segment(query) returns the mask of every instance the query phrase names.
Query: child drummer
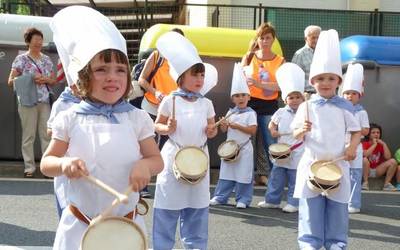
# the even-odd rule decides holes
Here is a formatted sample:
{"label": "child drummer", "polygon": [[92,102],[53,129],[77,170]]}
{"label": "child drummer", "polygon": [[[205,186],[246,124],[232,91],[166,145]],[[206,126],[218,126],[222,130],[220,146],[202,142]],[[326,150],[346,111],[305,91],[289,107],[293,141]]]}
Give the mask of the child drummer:
{"label": "child drummer", "polygon": [[245,208],[249,206],[252,200],[253,190],[252,177],[253,179],[253,148],[250,137],[255,135],[257,128],[257,119],[256,114],[247,104],[250,98],[250,93],[243,70],[239,64],[235,64],[233,74],[231,90],[231,97],[235,107],[229,110],[227,114],[234,113],[226,120],[222,120],[220,129],[224,132],[228,132],[227,136],[227,140],[233,140],[238,144],[239,150],[238,160],[230,162],[221,159],[220,172],[218,183],[215,190],[214,196],[210,201],[210,205],[226,204],[233,189],[235,189],[236,203],[236,208]]}
{"label": "child drummer", "polygon": [[[90,220],[109,208],[115,198],[87,181],[83,176],[88,175],[95,177],[122,193],[130,186],[134,192],[129,195],[128,203],[119,206],[112,210],[111,215],[125,217],[140,223],[140,216],[134,216],[135,207],[139,199],[138,191],[149,183],[151,176],[161,171],[163,165],[161,156],[154,138],[154,127],[151,119],[146,112],[135,108],[126,101],[131,86],[126,41],[112,22],[100,13],[90,8],[81,6],[73,6],[62,9],[54,16],[51,25],[52,31],[60,39],[55,40],[63,45],[71,59],[68,68],[73,82],[77,83],[83,99],[80,103],[57,115],[52,125],[52,139],[41,161],[41,171],[48,176],[65,176],[69,179],[66,184],[68,207],[63,211],[57,231],[53,249],[64,250],[78,250],[82,238]],[[145,221],[141,220],[142,229]]]}
{"label": "child drummer", "polygon": [[278,143],[282,143],[291,146],[290,160],[286,163],[282,163],[272,160],[274,166],[271,172],[265,197],[265,201],[258,203],[258,206],[264,208],[280,208],[280,205],[285,184],[287,179],[288,187],[287,202],[286,206],[282,208],[283,211],[290,213],[298,211],[298,199],[293,198],[296,178],[296,169],[303,152],[303,142],[294,139],[290,127],[299,106],[304,100],[303,94],[304,90],[304,72],[298,65],[291,63],[285,63],[277,70],[276,75],[277,81],[282,92],[282,98],[286,106],[277,110],[272,117],[269,126],[270,133],[274,138],[278,137]]}
{"label": "child drummer", "polygon": [[[342,76],[338,33],[334,30],[322,31],[316,47],[310,71],[310,82],[315,88],[317,92],[310,100],[300,105],[292,124],[295,138],[304,140],[304,153],[298,165],[294,197],[299,198],[299,226],[298,241],[300,249],[319,249],[323,247],[327,249],[346,249],[348,233],[348,215],[347,204],[350,194],[349,160],[353,160],[356,156],[356,150],[360,140],[360,127],[353,114],[354,108],[350,102],[336,95],[336,90],[342,81]],[[314,191],[307,184],[312,163],[318,160],[325,160],[329,161],[336,160],[335,164],[341,169],[342,173],[339,186],[336,192],[324,191]],[[346,131],[351,134],[350,142],[346,148]],[[344,157],[343,161],[338,159]]]}
{"label": "child drummer", "polygon": [[[364,136],[368,135],[370,126],[367,112],[364,109],[359,103],[361,97],[364,91],[363,88],[363,65],[356,63],[358,64],[349,64],[347,69],[346,76],[343,83],[342,94],[344,98],[350,101],[354,105],[355,111],[355,116],[361,128],[361,135]],[[348,205],[348,209],[349,213],[359,213],[361,208],[361,192],[362,188],[361,184],[363,172],[363,153],[362,144],[360,143],[357,148],[357,155],[355,159],[350,162],[351,195],[350,200]]]}
{"label": "child drummer", "polygon": [[195,47],[191,44],[189,40],[176,32],[169,32],[159,37],[157,44],[157,48],[170,64],[173,78],[178,84],[178,90],[165,97],[160,105],[155,123],[156,131],[160,134],[169,136],[168,140],[164,145],[161,152],[165,165],[164,169],[157,177],[154,205],[153,222],[153,246],[154,250],[165,249],[173,249],[175,242],[176,228],[179,221],[181,241],[185,249],[207,249],[208,235],[209,194],[209,166],[207,166],[207,172],[204,178],[194,185],[176,179],[173,172],[174,159],[177,151],[186,146],[194,146],[203,150],[208,156],[207,138],[214,138],[218,132],[214,121],[215,114],[212,102],[204,96],[217,82],[217,72],[214,66],[202,62]]}

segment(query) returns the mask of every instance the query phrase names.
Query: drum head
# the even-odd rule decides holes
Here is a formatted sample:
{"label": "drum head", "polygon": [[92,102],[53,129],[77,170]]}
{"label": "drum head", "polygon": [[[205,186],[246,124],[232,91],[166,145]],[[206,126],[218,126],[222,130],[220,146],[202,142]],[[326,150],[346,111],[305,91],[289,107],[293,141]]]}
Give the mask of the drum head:
{"label": "drum head", "polygon": [[190,178],[194,179],[202,177],[208,168],[208,158],[204,151],[197,147],[185,147],[180,149],[175,156],[175,164],[180,173],[186,177],[186,178]]}
{"label": "drum head", "polygon": [[230,140],[223,142],[218,148],[217,152],[220,157],[229,159],[230,158],[235,157],[239,148],[238,144],[234,141],[233,140]]}
{"label": "drum head", "polygon": [[132,221],[122,217],[107,217],[88,227],[83,236],[81,244],[81,250],[111,250],[109,249],[118,250],[142,250],[147,249],[146,239],[144,234],[140,227]]}
{"label": "drum head", "polygon": [[342,176],[342,172],[340,168],[341,167],[339,167],[333,163],[327,165],[323,165],[324,163],[329,161],[317,161],[311,165],[311,170],[310,168],[311,173],[310,175],[320,183],[323,184],[329,185],[333,185],[337,183],[341,178]]}
{"label": "drum head", "polygon": [[288,144],[282,143],[274,143],[276,144],[271,144],[269,147],[269,151],[272,156],[277,156],[286,155],[290,153],[290,146]]}

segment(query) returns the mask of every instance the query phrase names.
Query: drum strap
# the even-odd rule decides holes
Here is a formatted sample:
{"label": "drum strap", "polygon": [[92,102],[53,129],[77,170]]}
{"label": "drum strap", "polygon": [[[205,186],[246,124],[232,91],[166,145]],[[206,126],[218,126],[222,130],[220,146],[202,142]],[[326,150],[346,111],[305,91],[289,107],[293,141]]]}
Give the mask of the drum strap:
{"label": "drum strap", "polygon": [[239,148],[240,150],[251,141],[250,140],[249,138],[248,140],[240,145],[239,144]]}
{"label": "drum strap", "polygon": [[290,150],[293,151],[302,145],[304,141],[300,141],[300,142],[295,144],[290,147]]}

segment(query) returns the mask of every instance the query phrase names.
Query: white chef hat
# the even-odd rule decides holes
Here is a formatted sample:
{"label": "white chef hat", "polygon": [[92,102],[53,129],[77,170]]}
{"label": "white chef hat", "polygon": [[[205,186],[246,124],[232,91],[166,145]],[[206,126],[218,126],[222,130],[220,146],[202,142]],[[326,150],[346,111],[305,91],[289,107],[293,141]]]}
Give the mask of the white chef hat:
{"label": "white chef hat", "polygon": [[156,46],[159,51],[163,57],[167,59],[170,66],[170,73],[172,77],[175,81],[186,71],[194,65],[200,63],[202,63],[205,67],[205,75],[204,84],[200,92],[203,96],[216,85],[218,80],[218,73],[216,69],[213,65],[207,63],[203,63],[201,59],[198,54],[198,52],[194,45],[185,37],[181,35],[176,32],[170,31],[160,36],[157,41]]}
{"label": "white chef hat", "polygon": [[250,94],[250,93],[247,83],[246,77],[243,69],[240,63],[235,63],[234,66],[232,79],[231,90],[231,97],[235,94],[239,94],[243,93],[251,95]]}
{"label": "white chef hat", "polygon": [[285,101],[287,96],[291,93],[294,92],[298,92],[302,93],[304,92],[305,80],[305,74],[303,70],[296,64],[292,63],[288,62],[290,63],[285,63],[281,66],[280,66],[276,72],[276,78],[282,94],[281,95],[281,96],[284,102]]}
{"label": "white chef hat", "polygon": [[364,91],[363,84],[364,77],[363,76],[363,72],[364,70],[362,65],[358,63],[354,64],[349,64],[347,70],[343,83],[342,94],[346,91],[351,90],[357,91],[360,95],[362,95]]}
{"label": "white chef hat", "polygon": [[318,75],[326,73],[331,73],[339,76],[341,82],[342,80],[342,76],[341,61],[340,52],[339,39],[337,31],[333,29],[326,31],[322,31],[319,37],[315,50],[310,68],[309,83],[312,84],[312,78]]}
{"label": "white chef hat", "polygon": [[126,41],[113,23],[108,18],[97,11],[91,8],[83,6],[71,6],[63,9],[56,13],[52,19],[50,26],[53,32],[53,38],[67,77],[68,84],[76,83],[78,79],[78,72],[85,67],[96,54],[107,49],[113,49],[121,51],[127,56]]}

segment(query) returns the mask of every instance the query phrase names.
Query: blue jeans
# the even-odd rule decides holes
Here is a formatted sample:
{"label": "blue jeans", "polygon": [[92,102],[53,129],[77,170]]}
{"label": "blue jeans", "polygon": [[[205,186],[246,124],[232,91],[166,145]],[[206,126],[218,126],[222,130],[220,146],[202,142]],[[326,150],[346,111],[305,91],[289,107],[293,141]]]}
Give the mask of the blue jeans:
{"label": "blue jeans", "polygon": [[[267,156],[269,166],[269,170],[271,170],[273,166],[273,165],[268,156],[268,149],[270,145],[276,143],[276,142],[275,138],[272,137],[270,132],[268,128],[268,125],[271,120],[272,115],[257,115],[258,130],[259,129],[260,129],[262,137],[264,150]],[[267,170],[267,166],[265,166],[265,169]],[[268,173],[270,171],[266,171]]]}

